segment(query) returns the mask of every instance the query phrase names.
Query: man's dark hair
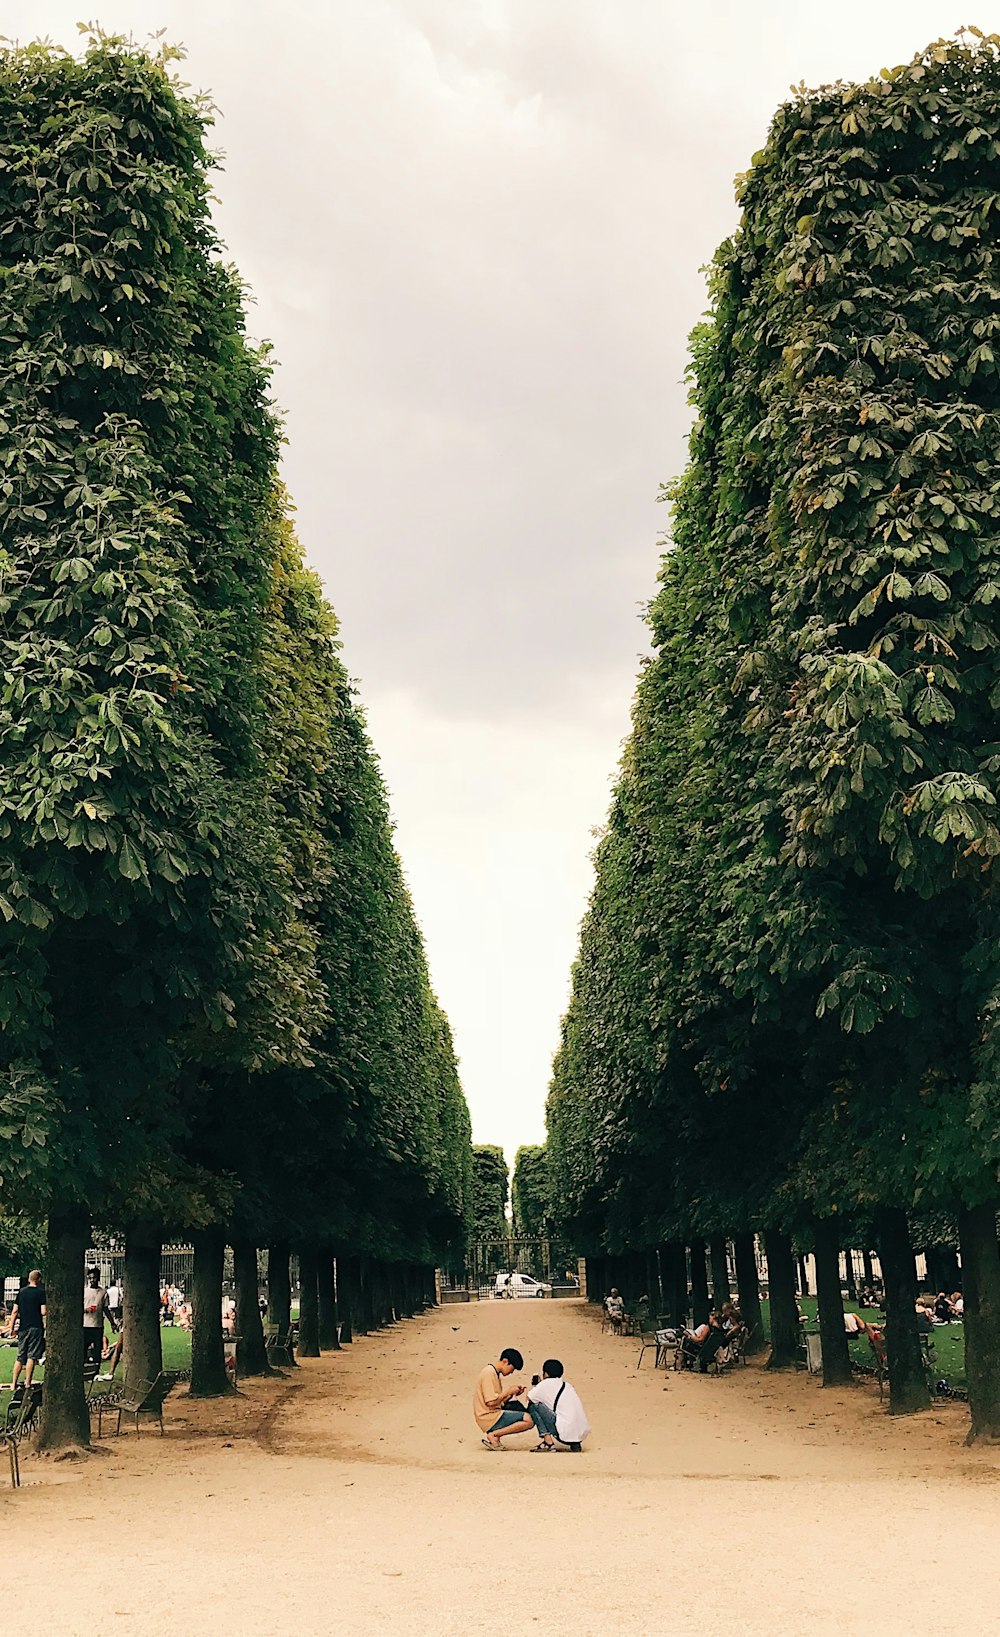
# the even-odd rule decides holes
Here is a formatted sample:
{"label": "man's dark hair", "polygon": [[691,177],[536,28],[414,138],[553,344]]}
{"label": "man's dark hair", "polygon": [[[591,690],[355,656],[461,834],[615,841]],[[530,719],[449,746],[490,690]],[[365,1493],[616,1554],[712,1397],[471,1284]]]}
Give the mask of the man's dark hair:
{"label": "man's dark hair", "polygon": [[522,1355],[516,1348],[505,1348],[500,1354],[500,1360],[505,1361],[510,1363],[515,1371],[522,1370],[524,1362]]}
{"label": "man's dark hair", "polygon": [[94,1276],[95,1283],[99,1278],[99,1269],[95,1266],[90,1266],[85,1270],[88,1277]]}
{"label": "man's dark hair", "polygon": [[554,1359],[548,1359],[543,1364],[543,1374],[550,1378],[561,1378],[564,1373],[564,1367],[561,1361]]}

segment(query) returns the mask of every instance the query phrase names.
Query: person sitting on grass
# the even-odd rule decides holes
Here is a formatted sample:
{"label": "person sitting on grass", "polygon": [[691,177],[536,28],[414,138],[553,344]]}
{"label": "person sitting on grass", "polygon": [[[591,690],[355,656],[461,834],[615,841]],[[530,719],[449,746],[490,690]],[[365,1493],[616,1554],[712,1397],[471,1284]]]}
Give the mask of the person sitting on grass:
{"label": "person sitting on grass", "polygon": [[511,1403],[523,1389],[523,1383],[518,1383],[507,1388],[503,1385],[505,1379],[523,1369],[523,1357],[516,1348],[506,1348],[501,1352],[497,1361],[484,1367],[477,1380],[473,1400],[474,1417],[483,1435],[482,1444],[492,1451],[502,1450],[501,1438],[513,1434],[532,1430],[534,1424],[524,1405],[518,1402],[516,1407]]}
{"label": "person sitting on grass", "polygon": [[573,1452],[582,1452],[582,1442],[591,1432],[581,1400],[572,1385],[564,1380],[564,1369],[560,1360],[550,1359],[543,1363],[541,1382],[536,1378],[528,1393],[528,1412],[541,1440],[532,1452],[549,1452],[556,1449],[557,1441]]}

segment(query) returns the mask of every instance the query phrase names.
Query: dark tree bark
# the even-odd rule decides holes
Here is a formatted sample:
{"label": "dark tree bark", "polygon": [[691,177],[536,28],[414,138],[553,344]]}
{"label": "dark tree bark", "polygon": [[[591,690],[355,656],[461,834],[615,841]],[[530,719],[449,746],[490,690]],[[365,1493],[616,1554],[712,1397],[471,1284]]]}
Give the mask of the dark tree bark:
{"label": "dark tree bark", "polygon": [[816,1220],[814,1234],[814,1248],[823,1366],[823,1387],[840,1386],[851,1383],[852,1375],[849,1347],[844,1324],[844,1312],[840,1276],[838,1223],[831,1217]]}
{"label": "dark tree bark", "polygon": [[341,1326],[341,1345],[353,1343],[352,1312],[352,1295],[350,1277],[349,1259],[344,1256],[337,1256],[335,1263],[335,1270],[338,1312]]}
{"label": "dark tree bark", "polygon": [[705,1240],[700,1238],[692,1241],[690,1247],[691,1285],[691,1299],[693,1323],[697,1326],[707,1321],[710,1309],[705,1247]]}
{"label": "dark tree bark", "polygon": [[220,1228],[197,1230],[192,1236],[194,1251],[192,1278],[192,1360],[190,1394],[196,1397],[222,1396],[234,1390],[226,1371],[221,1309],[225,1240]]}
{"label": "dark tree bark", "polygon": [[890,1390],[889,1409],[891,1414],[908,1414],[929,1407],[930,1397],[923,1361],[915,1311],[917,1286],[906,1212],[882,1207],[876,1214],[876,1232],[885,1288],[886,1316],[886,1343]]}
{"label": "dark tree bark", "polygon": [[845,1280],[848,1299],[857,1303],[858,1299],[858,1294],[854,1255],[853,1250],[849,1249],[845,1252]]}
{"label": "dark tree bark", "polygon": [[302,1243],[299,1251],[300,1285],[298,1357],[303,1358],[320,1357],[319,1330],[318,1282],[318,1255],[315,1243]]}
{"label": "dark tree bark", "polygon": [[765,1341],[761,1309],[754,1234],[738,1234],[734,1240],[734,1251],[740,1312],[749,1335],[749,1351],[759,1351],[764,1347]]}
{"label": "dark tree bark", "polygon": [[606,1294],[603,1263],[603,1259],[598,1256],[586,1257],[586,1281],[588,1302],[595,1305],[601,1305]]}
{"label": "dark tree bark", "polygon": [[650,1312],[654,1315],[661,1310],[662,1302],[661,1276],[658,1256],[655,1248],[646,1252],[646,1292],[648,1297]]}
{"label": "dark tree bark", "polygon": [[710,1240],[710,1254],[713,1307],[718,1310],[723,1304],[731,1299],[731,1291],[728,1268],[727,1243],[725,1236],[713,1236]]}
{"label": "dark tree bark", "polygon": [[1000,1441],[1000,1257],[996,1229],[996,1205],[991,1203],[960,1212],[959,1235],[963,1277],[964,1321],[967,1378],[971,1419],[968,1443]]}
{"label": "dark tree bark", "polygon": [[83,1381],[82,1289],[90,1223],[85,1212],[79,1209],[49,1216],[47,1229],[46,1270],[45,1373],[41,1422],[36,1445],[40,1452],[67,1457],[90,1447],[90,1428]]}
{"label": "dark tree bark", "polygon": [[775,1230],[766,1230],[764,1237],[768,1274],[769,1306],[771,1349],[768,1368],[783,1368],[798,1364],[801,1339],[800,1328],[795,1289],[795,1271],[790,1236]]}
{"label": "dark tree bark", "polygon": [[318,1265],[318,1338],[321,1351],[340,1350],[340,1342],[338,1336],[338,1312],[332,1247],[324,1246],[319,1250]]}
{"label": "dark tree bark", "polygon": [[259,1290],[257,1248],[250,1240],[239,1238],[233,1241],[237,1345],[237,1367],[240,1376],[259,1376],[272,1374],[268,1360],[259,1306]]}
{"label": "dark tree bark", "polygon": [[685,1322],[687,1306],[687,1292],[686,1263],[683,1245],[671,1240],[662,1246],[660,1252],[662,1301],[662,1313],[670,1325],[679,1326]]}
{"label": "dark tree bark", "polygon": [[162,1338],[160,1318],[159,1275],[161,1248],[161,1225],[143,1222],[131,1224],[126,1235],[123,1288],[123,1353],[125,1380],[145,1380],[153,1382],[162,1370]]}
{"label": "dark tree bark", "polygon": [[268,1322],[278,1326],[279,1333],[286,1334],[291,1324],[290,1248],[287,1242],[277,1242],[270,1246],[268,1253]]}

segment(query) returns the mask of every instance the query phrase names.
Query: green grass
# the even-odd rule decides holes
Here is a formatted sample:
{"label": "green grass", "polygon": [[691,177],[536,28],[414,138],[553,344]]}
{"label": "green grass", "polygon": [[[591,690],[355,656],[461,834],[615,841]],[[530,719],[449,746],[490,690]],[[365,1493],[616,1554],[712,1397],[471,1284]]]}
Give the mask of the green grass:
{"label": "green grass", "polygon": [[[933,1346],[935,1380],[945,1378],[952,1387],[966,1388],[964,1342],[964,1328],[960,1323],[935,1327],[931,1337]],[[872,1348],[866,1336],[849,1339],[849,1348],[853,1359],[861,1364],[870,1365],[873,1361]],[[806,1330],[816,1329],[817,1302],[815,1297],[800,1299],[800,1307],[808,1321]],[[862,1308],[858,1304],[845,1300],[845,1310],[858,1312],[866,1322],[879,1324],[882,1317],[878,1309]],[[766,1314],[768,1304],[763,1304]]]}
{"label": "green grass", "polygon": [[[190,1333],[173,1326],[163,1326],[161,1330],[163,1361],[165,1370],[187,1369],[191,1366],[191,1342]],[[16,1346],[0,1346],[0,1383],[9,1384],[16,1356]],[[2,1417],[10,1397],[10,1392],[0,1391],[0,1419]],[[94,1388],[95,1393],[107,1391],[111,1383],[97,1382]],[[44,1381],[44,1366],[36,1368],[34,1380]],[[123,1369],[120,1363],[115,1382],[120,1384],[123,1378]]]}

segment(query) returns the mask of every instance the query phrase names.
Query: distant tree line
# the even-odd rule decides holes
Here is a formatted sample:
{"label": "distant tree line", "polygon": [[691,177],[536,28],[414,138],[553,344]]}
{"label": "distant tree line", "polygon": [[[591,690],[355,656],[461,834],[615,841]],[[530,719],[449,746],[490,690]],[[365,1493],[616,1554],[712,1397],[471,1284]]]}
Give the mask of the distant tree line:
{"label": "distant tree line", "polygon": [[972,1436],[1000,1436],[1000,1073],[1000,940],[997,896],[1000,666],[1000,389],[995,251],[1000,211],[1000,39],[972,31],[868,82],[801,92],[781,108],[742,185],[742,225],[713,261],[710,316],[694,333],[690,373],[696,417],[687,472],[669,494],[674,522],[650,616],[653,656],[643,670],[582,937],[548,1105],[550,1184],[562,1224],[606,1271],[654,1264],[670,1307],[707,1304],[706,1244],[733,1240],[747,1306],[756,1304],[753,1234],[767,1245],[773,1363],[789,1362],[797,1344],[791,1243],[815,1251],[826,1381],[849,1377],[837,1252],[851,1244],[877,1247],[884,1275],[892,1410],[917,1410],[929,1401],[914,1319],[914,1248],[960,1246]]}
{"label": "distant tree line", "polygon": [[44,1223],[49,1318],[42,1447],[85,1445],[89,1426],[82,1385],[81,1275],[92,1223],[125,1236],[125,1368],[148,1380],[160,1369],[157,1294],[160,1240],[190,1236],[195,1248],[192,1393],[226,1391],[220,1310],[224,1244],[234,1246],[242,1373],[267,1369],[257,1298],[257,1247],[269,1247],[270,1317],[289,1322],[289,1251],[300,1256],[302,1354],[433,1299],[432,1266],[464,1243],[472,1209],[471,1135],[448,1025],[431,992],[422,943],[393,843],[384,786],[338,646],[336,621],[298,547],[276,471],[281,432],[271,401],[267,355],[248,344],[240,279],[223,262],[209,216],[208,108],[174,86],[168,50],[154,58],[117,39],[95,37],[80,59],[39,44],[0,52],[0,313],[3,477],[0,481],[0,918],[0,1211]]}

